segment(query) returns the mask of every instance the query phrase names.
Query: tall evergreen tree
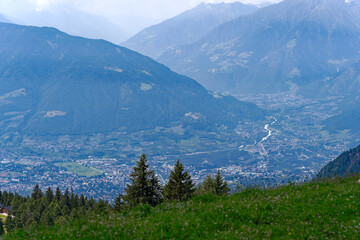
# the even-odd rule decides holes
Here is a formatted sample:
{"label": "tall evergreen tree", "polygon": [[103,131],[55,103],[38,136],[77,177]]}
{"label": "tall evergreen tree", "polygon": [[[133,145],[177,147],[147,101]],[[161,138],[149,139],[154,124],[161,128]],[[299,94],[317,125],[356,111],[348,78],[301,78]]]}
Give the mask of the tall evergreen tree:
{"label": "tall evergreen tree", "polygon": [[7,231],[10,232],[15,228],[15,223],[13,217],[10,215],[8,215],[5,222],[5,226]]}
{"label": "tall evergreen tree", "polygon": [[123,197],[120,193],[117,198],[115,200],[114,207],[115,211],[118,211],[118,213],[121,209],[123,205]]}
{"label": "tall evergreen tree", "polygon": [[70,194],[68,189],[66,189],[65,192],[61,198],[60,203],[60,207],[63,208],[67,207],[71,212],[71,209],[70,196],[69,197]]}
{"label": "tall evergreen tree", "polygon": [[154,171],[150,170],[147,161],[146,155],[142,154],[139,160],[130,175],[131,184],[128,184],[126,190],[125,188],[126,195],[123,196],[124,201],[128,203],[129,205],[134,206],[140,204],[149,204],[150,206],[154,206],[160,203],[162,198],[161,193],[161,187],[158,179],[155,175]]}
{"label": "tall evergreen tree", "polygon": [[4,234],[5,233],[4,226],[2,220],[0,220],[0,236]]}
{"label": "tall evergreen tree", "polygon": [[71,209],[73,209],[78,208],[78,204],[79,200],[78,195],[77,195],[72,192],[71,194],[70,201]]}
{"label": "tall evergreen tree", "polygon": [[214,186],[215,194],[220,195],[226,195],[228,194],[230,190],[228,186],[226,181],[225,180],[221,175],[220,170],[218,170],[216,176],[215,174],[214,182]]}
{"label": "tall evergreen tree", "polygon": [[52,210],[53,219],[57,219],[58,217],[62,216],[62,211],[58,203],[55,203],[55,206]]}
{"label": "tall evergreen tree", "polygon": [[49,187],[46,192],[45,195],[46,200],[47,204],[50,204],[52,201],[54,197],[54,194],[50,187]]}
{"label": "tall evergreen tree", "polygon": [[78,201],[79,201],[78,206],[81,207],[85,207],[85,198],[83,194],[81,194],[81,195]]}
{"label": "tall evergreen tree", "polygon": [[218,170],[217,173],[214,178],[210,175],[209,174],[198,188],[199,193],[201,194],[205,194],[210,193],[218,195],[226,195],[228,194],[230,190],[227,184],[227,183],[221,175],[220,170]]}
{"label": "tall evergreen tree", "polygon": [[36,185],[34,189],[33,190],[31,197],[35,200],[39,199],[43,197],[43,194],[39,186],[40,185]]}
{"label": "tall evergreen tree", "polygon": [[184,166],[178,159],[173,170],[170,175],[168,183],[165,185],[164,190],[164,198],[169,201],[174,201],[172,200],[181,201],[185,201],[192,197],[195,191],[194,186],[195,185],[191,179],[191,175],[186,170],[184,173]]}
{"label": "tall evergreen tree", "polygon": [[213,177],[209,174],[200,185],[198,188],[199,188],[201,194],[215,193],[214,186],[214,181]]}
{"label": "tall evergreen tree", "polygon": [[62,194],[59,188],[56,188],[55,195],[54,199],[59,202],[60,202],[61,198],[62,198]]}
{"label": "tall evergreen tree", "polygon": [[40,222],[42,225],[49,226],[53,225],[54,223],[53,219],[49,211],[47,210],[46,212],[45,210],[43,214],[42,214]]}

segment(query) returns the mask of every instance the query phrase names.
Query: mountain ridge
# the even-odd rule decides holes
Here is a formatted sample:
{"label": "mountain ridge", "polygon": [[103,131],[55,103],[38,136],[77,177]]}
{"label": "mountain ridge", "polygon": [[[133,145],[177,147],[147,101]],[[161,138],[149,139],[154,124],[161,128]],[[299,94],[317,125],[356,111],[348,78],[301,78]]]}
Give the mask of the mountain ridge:
{"label": "mountain ridge", "polygon": [[310,1],[286,0],[282,2],[260,9],[254,13],[246,16],[241,16],[219,26],[207,35],[195,43],[167,51],[158,58],[160,62],[165,63],[176,71],[189,76],[197,80],[207,88],[219,91],[228,91],[233,94],[248,93],[265,93],[300,89],[313,81],[319,80],[336,73],[339,68],[349,65],[358,61],[359,57],[357,53],[360,49],[359,41],[360,37],[360,5],[356,2],[346,3],[342,0],[322,1],[324,0]]}
{"label": "mountain ridge", "polygon": [[343,177],[348,176],[352,174],[360,174],[360,146],[357,147],[349,150],[343,153],[334,160],[330,162],[322,168],[319,172],[317,176],[317,178],[324,178]]}
{"label": "mountain ridge", "polygon": [[243,4],[239,2],[232,3],[217,3],[219,4],[202,3],[195,7],[163,22],[146,28],[122,44],[125,46],[155,59],[163,53],[166,49],[195,42],[210,31],[217,26],[238,16],[251,13],[257,10],[257,7]]}
{"label": "mountain ridge", "polygon": [[[4,33],[0,38],[1,47],[0,66],[1,85],[0,92],[0,113],[6,118],[0,122],[0,127],[5,131],[9,129],[19,129],[40,134],[78,134],[102,131],[108,131],[121,128],[137,130],[154,127],[179,121],[190,125],[194,122],[202,122],[205,128],[218,122],[235,124],[244,117],[246,119],[255,119],[264,117],[263,112],[252,104],[241,102],[232,97],[224,95],[215,95],[210,93],[199,84],[190,78],[176,74],[167,67],[128,49],[110,43],[103,40],[92,40],[68,35],[53,28],[40,28],[1,23],[0,28]],[[148,117],[142,119],[143,114]]]}

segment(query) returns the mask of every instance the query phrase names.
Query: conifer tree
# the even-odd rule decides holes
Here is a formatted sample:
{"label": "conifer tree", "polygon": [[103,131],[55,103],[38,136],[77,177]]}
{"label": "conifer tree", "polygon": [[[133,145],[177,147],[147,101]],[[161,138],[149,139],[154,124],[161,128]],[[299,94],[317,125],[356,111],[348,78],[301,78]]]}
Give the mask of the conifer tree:
{"label": "conifer tree", "polygon": [[5,226],[8,232],[10,232],[15,228],[15,224],[14,220],[11,215],[8,215],[5,222]]}
{"label": "conifer tree", "polygon": [[202,186],[202,193],[215,193],[214,188],[214,180],[210,174],[208,175],[207,176],[203,182],[201,188]]}
{"label": "conifer tree", "polygon": [[147,162],[146,155],[142,154],[139,160],[130,175],[131,185],[128,184],[126,190],[125,188],[126,195],[123,196],[124,201],[128,203],[129,205],[134,206],[140,204],[149,204],[150,206],[154,206],[160,203],[162,198],[161,193],[161,187],[158,179],[155,175],[154,171],[150,170]]}
{"label": "conifer tree", "polygon": [[95,209],[96,212],[100,213],[105,211],[107,206],[106,202],[104,200],[100,199],[97,203]]}
{"label": "conifer tree", "polygon": [[41,217],[40,222],[42,225],[49,226],[53,225],[54,223],[53,219],[49,211],[44,211],[44,212]]}
{"label": "conifer tree", "polygon": [[61,198],[62,198],[62,194],[59,188],[56,188],[55,195],[54,199],[59,202],[60,202]]}
{"label": "conifer tree", "polygon": [[4,226],[2,220],[0,220],[0,236],[4,234],[5,233],[4,228]]}
{"label": "conifer tree", "polygon": [[123,205],[123,197],[120,193],[117,198],[115,200],[114,207],[115,211],[119,212],[121,209]]}
{"label": "conifer tree", "polygon": [[228,194],[230,190],[227,184],[227,183],[221,175],[220,170],[218,170],[217,173],[214,178],[210,175],[207,176],[203,182],[199,187],[199,192],[202,194],[212,193],[218,195],[226,195]]}
{"label": "conifer tree", "polygon": [[49,204],[53,201],[54,195],[54,194],[50,187],[49,187],[46,192],[45,195],[47,205],[48,204]]}
{"label": "conifer tree", "polygon": [[56,203],[54,209],[53,207],[53,212],[52,216],[53,214],[53,219],[57,219],[58,217],[62,216],[62,212],[60,207],[58,203]]}
{"label": "conifer tree", "polygon": [[85,207],[85,198],[83,194],[81,194],[81,197],[80,195],[78,206],[81,207]]}
{"label": "conifer tree", "polygon": [[164,198],[169,201],[174,201],[172,200],[181,201],[185,201],[192,197],[195,191],[194,186],[195,185],[191,179],[191,175],[186,170],[184,173],[184,166],[178,159],[173,170],[170,175],[168,183],[165,185],[164,190]]}
{"label": "conifer tree", "polygon": [[33,190],[31,197],[35,200],[42,198],[43,194],[39,186],[40,185],[36,185],[34,189]]}
{"label": "conifer tree", "polygon": [[226,181],[225,180],[221,175],[220,170],[218,170],[216,176],[215,174],[214,183],[215,194],[220,195],[226,195],[228,194],[230,190],[228,186]]}
{"label": "conifer tree", "polygon": [[70,198],[70,202],[71,208],[72,209],[78,208],[78,204],[79,200],[78,195],[77,195],[73,193],[72,193]]}
{"label": "conifer tree", "polygon": [[61,198],[60,202],[60,206],[62,209],[66,207],[71,211],[70,207],[71,208],[70,200],[69,191],[67,188],[64,194]]}

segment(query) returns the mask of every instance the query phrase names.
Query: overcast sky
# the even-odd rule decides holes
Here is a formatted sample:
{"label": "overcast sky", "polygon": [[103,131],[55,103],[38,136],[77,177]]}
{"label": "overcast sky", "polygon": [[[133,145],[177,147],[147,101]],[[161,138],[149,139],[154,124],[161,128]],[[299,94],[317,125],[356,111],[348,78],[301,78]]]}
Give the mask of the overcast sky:
{"label": "overcast sky", "polygon": [[[185,11],[194,7],[202,2],[212,3],[229,2],[234,2],[237,0],[0,0],[0,14],[4,15],[14,23],[26,25],[43,26],[54,27],[69,34],[91,38],[101,38],[116,43],[121,43],[146,27],[159,23],[164,20],[177,15]],[[240,0],[244,3],[252,3],[256,4],[269,1],[274,2],[278,2],[282,0]]]}
{"label": "overcast sky", "polygon": [[[124,15],[139,16],[151,18],[162,19],[168,18],[193,7],[202,2],[209,2],[213,3],[226,2],[233,2],[237,0],[0,0],[0,12],[8,16],[19,17],[19,15],[32,11],[55,10],[60,7],[71,7],[94,14],[104,16],[111,20],[112,17],[118,15]],[[240,0],[244,3],[261,3],[269,0]],[[278,2],[281,0],[270,0],[272,2]]]}

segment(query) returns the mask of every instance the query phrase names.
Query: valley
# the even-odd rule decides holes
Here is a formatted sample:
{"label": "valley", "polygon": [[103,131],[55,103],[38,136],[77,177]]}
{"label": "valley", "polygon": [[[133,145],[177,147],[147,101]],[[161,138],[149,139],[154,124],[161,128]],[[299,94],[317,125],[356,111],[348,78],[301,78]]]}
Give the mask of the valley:
{"label": "valley", "polygon": [[[179,123],[175,123],[171,126],[131,132],[117,130],[107,134],[96,134],[84,136],[62,136],[45,138],[33,136],[21,137],[15,133],[11,136],[2,136],[0,157],[3,167],[0,173],[0,182],[9,186],[9,190],[27,193],[35,184],[40,183],[44,186],[65,188],[72,187],[76,192],[97,198],[101,197],[111,200],[126,187],[129,177],[129,173],[141,153],[147,153],[151,165],[155,170],[163,184],[168,177],[172,166],[178,157],[187,166],[195,182],[201,182],[207,175],[220,169],[233,188],[250,185],[271,186],[277,184],[303,181],[313,178],[324,165],[349,148],[355,146],[360,140],[357,136],[349,131],[341,131],[331,133],[323,129],[323,121],[332,116],[338,114],[343,97],[339,96],[326,99],[308,99],[295,92],[286,92],[281,94],[247,95],[235,96],[241,100],[255,103],[262,107],[268,106],[266,119],[255,121],[242,120],[234,131],[221,126],[212,132],[200,130],[188,131]],[[77,168],[63,166],[72,161]],[[81,174],[75,169],[82,168]]]}

